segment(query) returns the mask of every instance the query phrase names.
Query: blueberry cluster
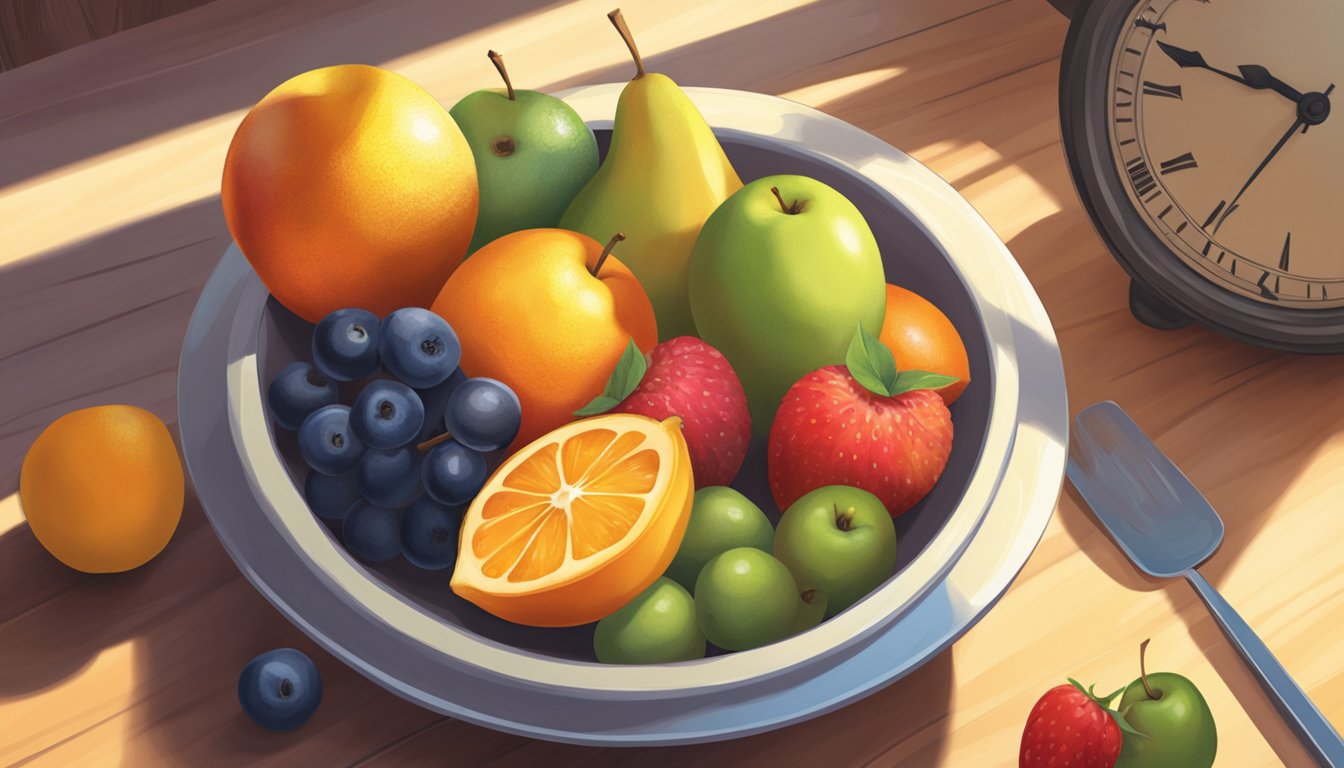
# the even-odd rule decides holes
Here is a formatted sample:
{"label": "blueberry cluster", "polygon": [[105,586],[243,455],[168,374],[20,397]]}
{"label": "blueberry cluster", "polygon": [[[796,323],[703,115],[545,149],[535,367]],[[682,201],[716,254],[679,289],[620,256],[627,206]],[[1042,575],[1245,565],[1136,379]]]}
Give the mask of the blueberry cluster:
{"label": "blueberry cluster", "polygon": [[[304,496],[313,512],[324,519],[342,521],[342,537],[348,551],[365,561],[385,562],[401,554],[422,569],[442,569],[454,565],[462,510],[479,492],[493,467],[487,455],[507,447],[517,435],[521,419],[520,401],[506,384],[490,378],[467,378],[460,368],[461,345],[451,326],[439,316],[423,308],[403,308],[382,319],[363,309],[340,309],[319,321],[312,337],[312,364],[295,361],[281,371],[269,386],[268,399],[273,421],[281,428],[297,432],[299,452],[310,471],[304,483]],[[351,404],[342,404],[338,383],[366,380]]]}

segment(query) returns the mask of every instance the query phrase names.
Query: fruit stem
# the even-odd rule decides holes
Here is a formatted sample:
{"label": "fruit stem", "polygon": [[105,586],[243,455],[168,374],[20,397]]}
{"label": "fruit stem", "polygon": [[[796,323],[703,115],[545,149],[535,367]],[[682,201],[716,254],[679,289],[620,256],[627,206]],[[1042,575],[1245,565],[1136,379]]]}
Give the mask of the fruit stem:
{"label": "fruit stem", "polygon": [[816,589],[807,589],[800,593],[800,597],[803,602],[810,605],[815,596],[816,592]]}
{"label": "fruit stem", "polygon": [[619,8],[608,13],[608,17],[619,33],[627,46],[634,60],[637,71],[634,79],[640,79],[645,73],[643,62],[632,35]]}
{"label": "fruit stem", "polygon": [[771,187],[771,191],[778,201],[784,213],[791,215],[799,213],[802,209],[801,202],[796,200],[791,204],[786,203],[777,187]]}
{"label": "fruit stem", "polygon": [[853,517],[856,513],[855,507],[849,507],[842,513],[836,504],[833,503],[836,524],[839,529],[843,531],[851,530]]}
{"label": "fruit stem", "polygon": [[422,453],[452,438],[451,432],[445,432],[416,445],[417,451]]}
{"label": "fruit stem", "polygon": [[1156,700],[1161,698],[1161,693],[1153,691],[1149,684],[1146,673],[1145,662],[1146,649],[1151,639],[1145,639],[1140,645],[1140,679],[1143,687],[1149,699]]}
{"label": "fruit stem", "polygon": [[503,61],[502,55],[492,49],[488,53],[488,57],[494,65],[502,78],[507,88],[507,97],[510,101],[515,100],[515,93]]}
{"label": "fruit stem", "polygon": [[594,277],[598,277],[600,271],[606,260],[617,243],[625,239],[625,235],[621,232],[617,232],[607,243],[600,254],[596,263],[591,273]]}

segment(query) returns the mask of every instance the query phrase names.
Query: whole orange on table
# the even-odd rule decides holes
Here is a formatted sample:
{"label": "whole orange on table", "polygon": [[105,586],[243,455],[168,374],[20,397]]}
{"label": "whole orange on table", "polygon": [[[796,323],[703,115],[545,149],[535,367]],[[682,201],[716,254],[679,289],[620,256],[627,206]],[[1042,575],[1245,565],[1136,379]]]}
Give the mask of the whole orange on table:
{"label": "whole orange on table", "polygon": [[595,277],[593,273],[605,248],[588,236],[562,229],[534,229],[508,234],[486,245],[458,268],[434,301],[432,310],[447,320],[456,332],[462,345],[461,369],[469,376],[497,378],[511,387],[521,402],[522,422],[513,449],[575,419],[573,414],[601,393],[613,369],[631,339],[645,354],[659,341],[652,305],[639,282],[614,254],[607,255]]}
{"label": "whole orange on table", "polygon": [[281,84],[255,105],[238,127],[227,154],[220,195],[231,234],[270,292],[287,308],[314,324],[333,309],[362,307],[382,316],[404,306],[427,306],[465,254],[475,226],[479,196],[474,158],[465,138],[447,111],[427,91],[400,75],[371,66],[343,65],[307,71]]}
{"label": "whole orange on table", "polygon": [[185,478],[173,439],[163,421],[144,409],[126,405],[106,405],[74,411],[57,419],[40,434],[26,453],[20,475],[19,499],[31,531],[46,550],[69,567],[89,573],[124,572],[148,562],[166,546],[178,525],[184,504]]}
{"label": "whole orange on table", "polygon": [[959,378],[957,382],[936,390],[948,406],[957,399],[970,381],[968,356],[960,336],[951,322],[935,305],[912,291],[888,283],[885,315],[879,339],[892,353],[898,370],[921,370]]}

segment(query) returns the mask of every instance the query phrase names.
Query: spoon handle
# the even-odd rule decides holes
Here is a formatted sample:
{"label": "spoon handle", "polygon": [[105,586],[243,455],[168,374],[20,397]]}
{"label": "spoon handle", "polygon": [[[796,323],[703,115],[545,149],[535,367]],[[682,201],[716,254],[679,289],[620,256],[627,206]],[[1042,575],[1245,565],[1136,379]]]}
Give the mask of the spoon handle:
{"label": "spoon handle", "polygon": [[1276,707],[1320,765],[1332,768],[1344,768],[1344,743],[1336,731],[1265,645],[1255,632],[1226,600],[1193,568],[1183,573],[1221,626],[1224,632],[1256,675]]}

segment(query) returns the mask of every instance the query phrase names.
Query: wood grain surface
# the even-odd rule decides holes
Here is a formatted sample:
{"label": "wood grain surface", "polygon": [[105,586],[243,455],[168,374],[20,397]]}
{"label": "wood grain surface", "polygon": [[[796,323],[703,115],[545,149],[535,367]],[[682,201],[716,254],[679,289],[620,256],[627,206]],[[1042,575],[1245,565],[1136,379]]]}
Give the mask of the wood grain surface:
{"label": "wood grain surface", "polygon": [[[42,427],[68,410],[111,401],[142,405],[174,423],[177,355],[196,296],[228,240],[217,195],[227,141],[246,108],[279,81],[311,67],[344,62],[381,63],[418,81],[446,104],[496,79],[484,51],[502,50],[518,87],[545,89],[628,78],[632,66],[604,17],[611,0],[548,4],[511,0],[466,4],[410,0],[221,0],[0,74],[0,650],[0,765],[298,765],[687,766],[1014,765],[1025,716],[1040,693],[1071,675],[1111,691],[1135,678],[1137,643],[1151,636],[1149,666],[1193,678],[1209,700],[1220,730],[1219,767],[1311,764],[1194,594],[1184,584],[1149,581],[1129,566],[1067,487],[1043,540],[1006,597],[967,637],[907,678],[846,709],[788,729],[725,743],[659,750],[598,750],[526,740],[447,719],[403,702],[321,652],[249,587],[216,541],[193,496],[169,549],[144,569],[116,576],[78,575],[50,559],[27,530],[15,494],[23,453]],[[1100,399],[1118,400],[1207,495],[1227,521],[1227,541],[1202,571],[1245,616],[1330,719],[1344,725],[1344,501],[1344,358],[1304,358],[1251,349],[1196,328],[1164,333],[1139,326],[1126,311],[1126,280],[1092,229],[1073,191],[1059,142],[1056,84],[1066,21],[1044,0],[769,0],[735,3],[630,1],[623,7],[650,67],[685,83],[786,95],[854,123],[914,155],[962,192],[1006,241],[1045,303],[1058,331],[1073,412]],[[236,706],[235,677],[252,654],[283,644],[313,653],[326,682],[326,698],[314,719],[298,733],[276,736],[249,725]]]}

